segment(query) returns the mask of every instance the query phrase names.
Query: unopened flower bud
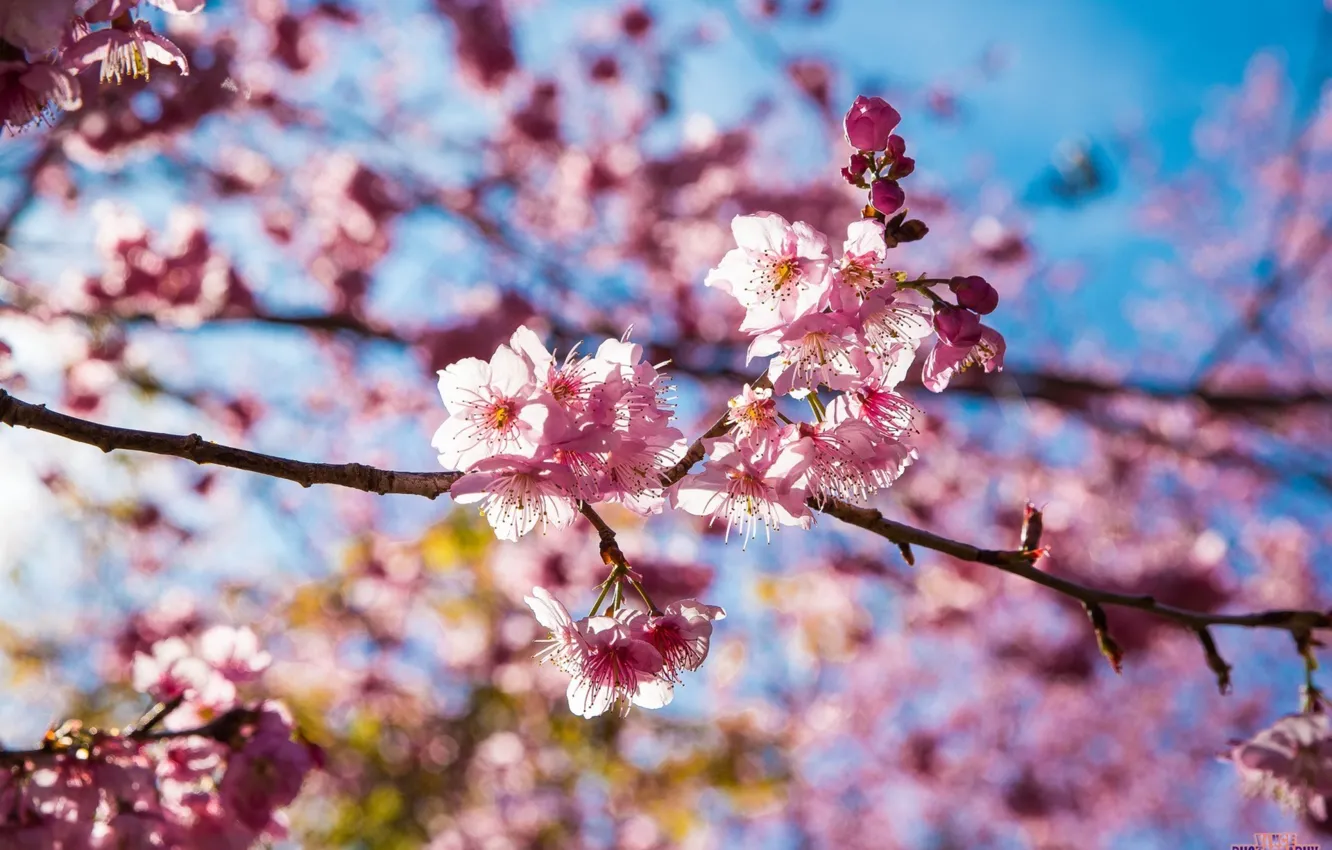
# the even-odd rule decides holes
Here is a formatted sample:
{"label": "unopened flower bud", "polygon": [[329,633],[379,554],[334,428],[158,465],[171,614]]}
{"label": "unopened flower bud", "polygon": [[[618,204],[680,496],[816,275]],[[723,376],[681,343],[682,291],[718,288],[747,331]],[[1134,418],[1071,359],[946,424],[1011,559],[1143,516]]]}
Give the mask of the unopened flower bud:
{"label": "unopened flower bud", "polygon": [[905,203],[905,194],[897,182],[892,180],[876,180],[871,187],[871,202],[876,210],[889,216]]}
{"label": "unopened flower bud", "polygon": [[948,286],[956,296],[958,305],[966,309],[982,315],[992,313],[999,303],[999,296],[996,290],[981,276],[953,277]]}
{"label": "unopened flower bud", "polygon": [[896,133],[889,136],[886,149],[890,160],[897,160],[904,156],[906,147],[905,139]]}
{"label": "unopened flower bud", "polygon": [[913,158],[904,156],[894,159],[889,172],[889,177],[895,180],[903,178],[914,172],[915,162]]}
{"label": "unopened flower bud", "polygon": [[969,349],[978,344],[981,338],[981,327],[979,316],[970,311],[946,305],[936,308],[933,317],[933,326],[941,341],[950,347]]}
{"label": "unopened flower bud", "polygon": [[850,185],[863,186],[863,175],[870,167],[871,163],[868,157],[861,153],[853,153],[850,158],[848,166],[841,169],[842,176]]}
{"label": "unopened flower bud", "polygon": [[885,150],[889,142],[889,136],[900,121],[900,114],[880,97],[866,97],[862,95],[856,98],[846,116],[844,122],[846,138],[850,145],[858,150],[871,151]]}

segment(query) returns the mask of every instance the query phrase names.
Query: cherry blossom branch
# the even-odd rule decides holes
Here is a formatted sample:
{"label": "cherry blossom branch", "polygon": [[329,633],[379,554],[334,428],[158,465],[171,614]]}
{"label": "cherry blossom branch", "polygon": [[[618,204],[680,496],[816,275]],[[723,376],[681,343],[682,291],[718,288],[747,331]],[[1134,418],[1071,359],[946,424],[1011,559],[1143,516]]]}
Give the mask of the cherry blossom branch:
{"label": "cherry blossom branch", "polygon": [[[21,400],[0,389],[0,423],[31,428],[110,451],[119,449],[179,457],[201,464],[214,464],[298,482],[304,486],[331,484],[369,492],[425,496],[432,499],[447,492],[460,472],[418,473],[383,470],[361,464],[325,464],[296,461],[208,442],[195,434],[184,436],[112,427],[61,414]],[[1039,550],[991,550],[954,540],[884,517],[880,511],[835,500],[810,505],[833,518],[875,533],[900,547],[919,547],[1000,569],[1087,604],[1138,609],[1197,631],[1214,625],[1280,629],[1296,634],[1317,629],[1332,629],[1332,614],[1310,610],[1275,610],[1238,614],[1208,613],[1164,604],[1147,595],[1131,595],[1098,589],[1050,574],[1034,566]],[[662,475],[662,486],[674,485],[705,453],[703,440],[726,432],[728,419],[724,414],[688,451],[682,461]],[[601,537],[604,555],[623,560],[613,531],[590,505],[580,508]]]}
{"label": "cherry blossom branch", "polygon": [[462,474],[455,472],[422,473],[384,470],[358,463],[332,464],[305,462],[263,454],[207,441],[197,434],[183,436],[108,426],[48,410],[45,406],[26,403],[0,388],[0,423],[37,430],[100,448],[104,452],[123,450],[178,457],[203,465],[212,464],[297,482],[307,488],[315,484],[330,484],[380,494],[398,494],[422,496],[433,499],[446,492]]}
{"label": "cherry blossom branch", "polygon": [[1318,629],[1332,629],[1332,614],[1309,610],[1272,610],[1239,614],[1208,613],[1160,603],[1151,595],[1132,595],[1103,590],[1058,577],[1035,567],[1040,550],[989,550],[956,541],[885,518],[877,509],[859,507],[835,499],[822,504],[810,502],[812,507],[849,524],[871,531],[896,544],[923,547],[963,560],[991,566],[1034,582],[1087,605],[1124,607],[1139,610],[1193,629],[1202,629],[1215,625],[1286,630],[1295,633]]}

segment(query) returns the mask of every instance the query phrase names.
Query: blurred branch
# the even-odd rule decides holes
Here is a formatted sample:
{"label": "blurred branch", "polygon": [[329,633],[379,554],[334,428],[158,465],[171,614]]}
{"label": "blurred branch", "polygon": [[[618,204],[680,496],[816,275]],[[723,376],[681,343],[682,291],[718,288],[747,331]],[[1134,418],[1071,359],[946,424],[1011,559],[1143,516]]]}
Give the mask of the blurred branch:
{"label": "blurred branch", "polygon": [[[204,725],[180,730],[154,731],[151,726],[128,727],[122,732],[115,730],[105,731],[75,729],[67,735],[61,735],[55,730],[48,734],[43,747],[29,750],[0,750],[0,764],[14,764],[51,756],[71,755],[78,760],[87,760],[98,745],[108,741],[122,738],[143,743],[189,737],[204,737],[224,743],[235,737],[244,725],[253,721],[257,714],[252,708],[236,707],[218,716]],[[160,703],[149,710],[151,714],[165,705]],[[176,706],[182,701],[178,698],[172,701]],[[166,706],[176,707],[167,702]]]}
{"label": "blurred branch", "polygon": [[249,451],[205,441],[197,434],[182,436],[107,426],[48,410],[44,405],[29,404],[0,389],[0,422],[12,426],[30,428],[96,447],[107,453],[116,449],[179,457],[201,465],[213,464],[297,482],[306,488],[316,484],[331,484],[374,493],[416,495],[433,499],[446,492],[461,473],[451,472],[426,473],[383,470],[357,463],[331,464],[304,462]]}

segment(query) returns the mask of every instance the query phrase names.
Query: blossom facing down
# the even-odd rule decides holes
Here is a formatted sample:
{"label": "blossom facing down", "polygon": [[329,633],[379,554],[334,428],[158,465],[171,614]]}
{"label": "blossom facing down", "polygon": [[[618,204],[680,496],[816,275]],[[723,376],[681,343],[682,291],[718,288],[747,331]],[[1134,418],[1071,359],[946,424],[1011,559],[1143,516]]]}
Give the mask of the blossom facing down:
{"label": "blossom facing down", "polygon": [[575,475],[565,466],[552,460],[506,455],[499,455],[478,462],[451,486],[450,493],[458,504],[483,503],[482,512],[500,539],[514,541],[541,525],[543,532],[551,528],[563,528],[571,524],[578,514]]}
{"label": "blossom facing down", "polygon": [[852,147],[862,151],[882,151],[887,148],[892,131],[900,123],[901,115],[883,99],[876,96],[870,97],[861,95],[856,97],[844,120],[845,138]]}
{"label": "blossom facing down", "polygon": [[673,684],[659,677],[663,667],[662,655],[649,643],[638,637],[621,623],[610,617],[593,617],[580,622],[580,628],[585,638],[587,650],[582,664],[570,681],[566,695],[571,712],[586,718],[596,717],[616,707],[622,715],[627,713],[631,704],[654,709],[668,705],[673,697]]}
{"label": "blossom facing down", "polygon": [[810,526],[813,520],[805,503],[806,491],[797,485],[810,460],[802,448],[771,443],[752,452],[744,450],[728,438],[718,438],[709,445],[710,457],[701,473],[684,477],[676,486],[672,496],[675,507],[697,516],[708,517],[711,524],[724,517],[726,523],[726,540],[735,526],[746,543],[754,538],[761,526],[769,540],[772,531],[784,525]]}
{"label": "blossom facing down", "polygon": [[661,614],[651,615],[638,610],[622,609],[616,615],[633,633],[653,646],[663,659],[662,678],[679,683],[683,671],[695,671],[701,666],[708,654],[714,621],[725,619],[726,613],[722,607],[704,604],[692,599],[669,604]]}
{"label": "blossom facing down", "polygon": [[937,393],[945,389],[954,375],[973,366],[980,365],[986,373],[1002,370],[1006,345],[998,331],[982,325],[979,341],[969,348],[951,346],[940,340],[928,355],[922,370],[922,383],[929,390]]}
{"label": "blossom facing down", "polygon": [[176,65],[183,77],[189,74],[188,62],[182,51],[171,41],[155,32],[147,21],[139,20],[124,28],[114,25],[85,35],[64,51],[63,60],[67,66],[79,71],[100,62],[100,77],[102,82],[121,82],[125,76],[150,78],[151,64]]}
{"label": "blossom facing down", "polygon": [[1237,744],[1228,756],[1248,791],[1269,797],[1301,813],[1307,812],[1320,821],[1327,820],[1332,809],[1328,801],[1332,793],[1332,721],[1324,712],[1285,716],[1249,741]]}
{"label": "blossom facing down", "polygon": [[800,446],[810,461],[801,480],[802,487],[815,502],[821,506],[834,499],[863,503],[878,490],[891,484],[915,457],[915,451],[891,437],[878,433],[867,423],[858,419],[848,418],[837,421],[831,417],[823,423],[800,423],[788,427],[787,439]]}
{"label": "blossom facing down", "polygon": [[696,671],[707,657],[714,621],[725,619],[725,610],[690,599],[669,604],[664,611],[650,615],[622,607],[611,616],[591,616],[574,622],[563,605],[543,588],[537,586],[525,600],[541,625],[551,633],[538,657],[552,662],[571,677],[565,694],[571,711],[584,718],[596,717],[615,708],[624,715],[631,706],[658,709],[672,702],[674,684],[680,681],[682,671]]}
{"label": "blossom facing down", "polygon": [[578,627],[572,619],[564,605],[554,598],[545,588],[534,587],[531,596],[525,596],[524,601],[532,610],[539,624],[549,631],[550,637],[542,642],[547,645],[535,656],[542,662],[549,660],[558,668],[571,675],[580,669],[587,653],[587,643]]}
{"label": "blossom facing down", "polygon": [[790,223],[776,213],[759,213],[732,219],[732,231],[738,247],[728,252],[720,264],[706,276],[705,285],[730,293],[748,311],[739,329],[753,335],[777,329],[801,316],[824,309],[829,297],[827,282],[829,263],[827,237],[803,222]]}
{"label": "blossom facing down", "polygon": [[12,131],[16,131],[46,118],[53,105],[62,109],[77,109],[81,104],[80,88],[77,80],[54,65],[47,63],[29,63],[21,61],[0,61],[0,125]]}

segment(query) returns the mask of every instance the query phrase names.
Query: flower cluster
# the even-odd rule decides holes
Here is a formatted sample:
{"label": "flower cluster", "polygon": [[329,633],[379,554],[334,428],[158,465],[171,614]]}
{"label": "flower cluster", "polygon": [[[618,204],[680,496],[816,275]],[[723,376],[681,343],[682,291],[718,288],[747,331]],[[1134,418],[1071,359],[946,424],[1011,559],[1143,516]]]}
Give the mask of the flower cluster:
{"label": "flower cluster", "polygon": [[1332,721],[1326,713],[1319,711],[1286,716],[1248,741],[1237,743],[1227,757],[1234,764],[1247,791],[1271,798],[1297,812],[1306,813],[1321,822],[1327,821],[1332,813],[1329,802],[1332,797]]}
{"label": "flower cluster", "polygon": [[[152,29],[150,22],[133,17],[140,0],[8,0],[0,5],[0,123],[11,129],[19,129],[45,117],[53,107],[75,110],[81,106],[81,88],[76,75],[85,69],[98,65],[102,82],[150,76],[152,63],[177,66],[181,74],[188,74],[187,58],[175,44]],[[202,10],[205,0],[146,0],[153,5],[173,14],[192,14]]]}
{"label": "flower cluster", "polygon": [[[440,372],[439,390],[450,415],[432,441],[444,466],[463,472],[450,491],[459,503],[479,503],[499,538],[515,540],[535,528],[567,527],[583,507],[610,499],[642,513],[658,511],[667,498],[678,509],[735,527],[746,541],[785,525],[811,526],[814,510],[833,500],[863,501],[893,482],[916,456],[909,443],[916,409],[897,392],[923,339],[939,337],[923,368],[923,384],[941,392],[955,373],[975,364],[990,372],[1003,366],[1004,340],[978,319],[998,307],[998,293],[980,276],[912,280],[887,265],[890,248],[925,235],[924,223],[906,221],[905,196],[898,182],[915,170],[901,137],[893,133],[901,116],[881,99],[861,97],[846,116],[846,136],[856,151],[843,175],[870,195],[863,217],[850,225],[839,255],[833,257],[828,238],[810,225],[767,212],[735,217],[731,228],[737,244],[707,276],[705,285],[732,295],[745,311],[738,329],[752,337],[747,358],[770,357],[765,375],[730,400],[722,431],[700,441],[708,462],[696,475],[675,467],[685,456],[683,436],[670,425],[658,368],[643,362],[641,348],[624,341],[606,341],[593,357],[557,358],[524,326],[487,361],[462,359]],[[613,568],[589,617],[575,623],[562,605],[539,587],[527,601],[552,636],[541,654],[571,676],[567,697],[574,713],[591,718],[618,706],[662,707],[683,671],[696,669],[705,657],[713,623],[723,610],[689,600],[658,610],[596,513],[589,512],[602,536],[602,557]],[[808,400],[815,421],[795,421],[777,408],[781,396]],[[625,582],[639,592],[649,613],[636,612],[621,603]],[[597,610],[612,587],[616,595],[600,617]],[[947,287],[953,302],[934,290]]]}
{"label": "flower cluster", "polygon": [[567,527],[578,513],[580,502],[615,501],[642,515],[660,511],[665,500],[660,477],[683,456],[685,441],[679,430],[669,425],[671,409],[664,397],[668,387],[658,367],[643,361],[643,348],[626,340],[606,340],[592,357],[570,355],[558,361],[533,332],[524,325],[486,361],[466,357],[439,372],[439,391],[450,415],[432,439],[443,466],[466,472],[450,489],[455,501],[465,504],[479,502],[499,539],[516,540],[540,525],[542,529]]}
{"label": "flower cluster", "polygon": [[624,606],[614,607],[604,616],[593,615],[574,622],[566,607],[539,586],[525,600],[532,609],[539,623],[551,633],[538,657],[550,661],[571,677],[567,692],[569,707],[575,714],[588,718],[599,716],[614,708],[626,714],[631,705],[655,709],[669,704],[683,672],[697,670],[707,657],[714,621],[726,618],[725,610],[690,599],[673,603],[660,612],[647,613]]}
{"label": "flower cluster", "polygon": [[292,717],[280,703],[267,701],[248,706],[239,701],[236,687],[254,679],[270,662],[251,630],[216,626],[189,642],[179,637],[163,638],[133,660],[134,687],[159,701],[137,725],[125,730],[100,730],[72,720],[49,731],[40,749],[22,752],[0,751],[0,846],[74,850],[141,847],[245,850],[265,836],[278,839],[286,833],[281,809],[293,801],[320,754],[310,745],[296,739]]}
{"label": "flower cluster", "polygon": [[[915,170],[901,137],[892,133],[901,116],[881,99],[858,97],[845,119],[846,138],[856,150],[842,175],[870,193],[864,219],[852,222],[839,256],[831,255],[828,238],[804,222],[792,223],[769,211],[735,218],[731,227],[737,244],[708,275],[705,284],[732,295],[746,311],[739,329],[752,337],[748,357],[771,357],[762,386],[748,386],[730,402],[729,433],[706,444],[710,458],[703,471],[680,482],[672,494],[676,508],[726,522],[728,535],[737,524],[746,540],[784,525],[808,526],[813,520],[811,509],[834,499],[863,500],[895,480],[916,455],[906,442],[912,431],[913,407],[895,391],[912,364],[921,341],[933,334],[939,338],[923,365],[922,381],[931,391],[942,391],[954,374],[975,364],[990,372],[1003,366],[1004,342],[997,332],[980,324],[979,316],[995,310],[999,295],[982,277],[912,280],[887,266],[887,251],[899,241],[905,212],[888,221],[906,199],[897,181]],[[816,422],[780,421],[775,396],[809,399]],[[945,285],[956,297],[952,304],[934,290]],[[822,402],[821,388],[839,393],[829,405]]]}

